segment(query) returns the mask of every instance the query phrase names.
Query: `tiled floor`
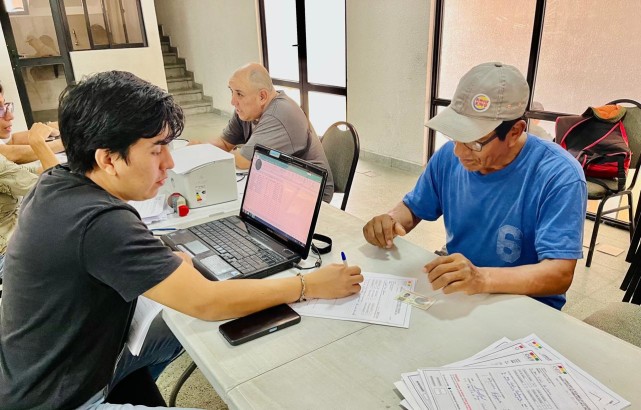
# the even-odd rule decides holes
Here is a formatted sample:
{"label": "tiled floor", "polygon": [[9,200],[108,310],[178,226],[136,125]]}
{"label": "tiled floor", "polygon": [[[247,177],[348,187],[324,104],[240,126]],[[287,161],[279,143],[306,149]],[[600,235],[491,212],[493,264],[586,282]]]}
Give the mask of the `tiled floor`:
{"label": "tiled floor", "polygon": [[[615,257],[597,251],[594,255],[591,268],[586,268],[584,259],[578,262],[572,286],[567,294],[568,302],[562,311],[579,319],[583,319],[593,312],[613,302],[621,301],[624,292],[618,289],[628,267],[625,261],[625,252]],[[387,211],[399,201],[405,193],[413,187],[418,175],[368,161],[360,160],[346,211],[364,220]],[[195,407],[211,409],[226,408],[201,373],[197,369],[181,391],[177,403],[183,407]],[[184,137],[203,140],[220,134],[227,121],[224,117],[208,114],[204,114],[188,118]],[[423,222],[407,235],[407,239],[429,250],[440,249],[445,242],[445,231],[441,221],[435,222]],[[627,232],[603,224],[599,230],[598,243],[611,245],[626,251],[629,244],[629,236]],[[191,361],[186,353],[168,368],[159,379],[158,384],[167,396],[183,370]],[[585,237],[589,238],[593,225],[589,220],[585,223]],[[336,198],[335,203],[341,203]]]}

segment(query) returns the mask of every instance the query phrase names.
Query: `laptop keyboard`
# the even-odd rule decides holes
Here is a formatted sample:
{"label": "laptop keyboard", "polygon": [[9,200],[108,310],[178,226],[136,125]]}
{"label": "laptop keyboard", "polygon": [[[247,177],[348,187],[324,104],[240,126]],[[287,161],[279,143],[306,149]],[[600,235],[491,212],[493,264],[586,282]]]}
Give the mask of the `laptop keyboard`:
{"label": "laptop keyboard", "polygon": [[206,223],[189,228],[198,238],[210,246],[227,262],[240,272],[244,273],[248,273],[274,265],[285,260],[285,258],[274,251],[265,247],[245,232],[239,229],[227,219],[223,219]]}

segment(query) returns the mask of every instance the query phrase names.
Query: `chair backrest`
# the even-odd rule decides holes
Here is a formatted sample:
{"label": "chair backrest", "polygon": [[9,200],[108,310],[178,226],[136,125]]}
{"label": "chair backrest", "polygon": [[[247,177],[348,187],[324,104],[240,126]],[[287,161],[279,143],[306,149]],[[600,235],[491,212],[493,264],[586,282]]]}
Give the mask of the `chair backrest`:
{"label": "chair backrest", "polygon": [[636,169],[637,171],[628,187],[630,190],[635,184],[639,168],[641,165],[641,103],[630,99],[618,99],[607,104],[615,104],[624,105],[626,108],[626,114],[623,120],[623,122],[628,138],[629,145],[631,153],[630,169]]}
{"label": "chair backrest", "polygon": [[358,135],[356,130],[352,124],[341,121],[333,124],[327,129],[323,135],[321,140],[323,148],[327,157],[334,182],[334,188],[335,192],[344,193],[341,209],[345,210],[354,175],[360,152],[360,145]]}

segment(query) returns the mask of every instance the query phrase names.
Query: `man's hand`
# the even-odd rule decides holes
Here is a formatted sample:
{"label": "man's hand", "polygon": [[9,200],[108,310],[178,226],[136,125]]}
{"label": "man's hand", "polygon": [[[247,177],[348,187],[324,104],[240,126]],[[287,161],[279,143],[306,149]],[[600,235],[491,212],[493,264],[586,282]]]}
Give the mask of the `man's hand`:
{"label": "man's hand", "polygon": [[34,147],[34,145],[45,144],[46,140],[51,134],[54,130],[52,128],[40,122],[35,122],[32,126],[28,132],[28,142],[30,146]]}
{"label": "man's hand", "polygon": [[484,270],[473,265],[466,257],[458,253],[450,255],[438,257],[429,263],[425,265],[423,270],[428,274],[428,279],[434,290],[443,289],[443,293],[447,294],[457,292],[464,292],[468,294],[486,293],[488,288],[489,276]]}
{"label": "man's hand", "polygon": [[370,244],[383,248],[391,248],[393,245],[393,239],[397,236],[403,236],[407,233],[402,224],[396,221],[388,214],[382,214],[371,219],[363,228],[363,234],[365,238]]}

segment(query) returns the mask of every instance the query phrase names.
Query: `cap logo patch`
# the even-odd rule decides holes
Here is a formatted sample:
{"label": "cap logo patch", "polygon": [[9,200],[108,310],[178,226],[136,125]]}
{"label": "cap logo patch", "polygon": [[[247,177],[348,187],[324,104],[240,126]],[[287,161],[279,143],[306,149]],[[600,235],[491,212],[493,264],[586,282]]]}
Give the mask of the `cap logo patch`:
{"label": "cap logo patch", "polygon": [[478,94],[473,97],[471,104],[473,109],[478,112],[484,112],[488,110],[491,104],[490,98],[487,95],[483,94]]}

